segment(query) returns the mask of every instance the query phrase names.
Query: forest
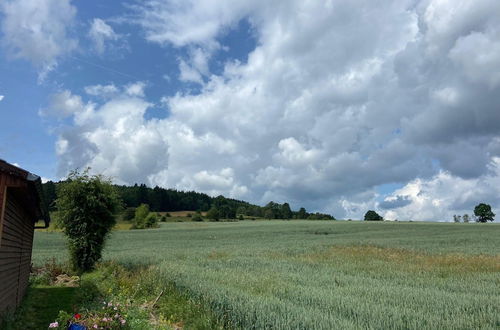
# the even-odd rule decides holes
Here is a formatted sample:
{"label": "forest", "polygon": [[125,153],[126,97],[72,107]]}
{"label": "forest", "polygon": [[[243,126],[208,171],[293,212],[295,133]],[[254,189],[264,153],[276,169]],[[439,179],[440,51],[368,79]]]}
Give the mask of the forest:
{"label": "forest", "polygon": [[[130,208],[135,208],[142,204],[148,204],[151,211],[158,212],[187,211],[199,211],[203,212],[208,211],[212,208],[216,209],[221,219],[233,219],[240,215],[270,219],[298,219],[321,220],[336,220],[332,215],[317,212],[313,213],[307,212],[305,208],[301,207],[298,211],[292,211],[288,202],[282,204],[271,201],[264,206],[255,205],[244,201],[228,198],[221,195],[216,197],[212,197],[206,194],[193,191],[181,191],[174,189],[167,189],[156,186],[151,188],[144,184],[134,184],[133,186],[115,185],[114,186],[122,202],[123,209]],[[55,201],[57,197],[57,190],[60,182],[49,181],[43,184],[43,188],[50,211],[56,211],[56,206]]]}

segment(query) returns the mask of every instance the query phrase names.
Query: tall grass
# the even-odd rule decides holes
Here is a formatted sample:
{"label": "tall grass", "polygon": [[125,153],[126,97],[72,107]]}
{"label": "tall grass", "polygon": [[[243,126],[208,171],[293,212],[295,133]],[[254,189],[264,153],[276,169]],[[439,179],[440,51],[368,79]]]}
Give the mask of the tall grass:
{"label": "tall grass", "polygon": [[[500,326],[500,226],[495,224],[370,223],[305,221],[272,222],[209,223],[169,223],[156,230],[114,232],[105,252],[105,259],[118,261],[125,264],[157,264],[160,282],[170,283],[208,306],[229,326],[237,328],[316,328],[320,329],[347,328],[383,329],[390,328],[496,328]],[[39,263],[55,255],[61,260],[66,259],[63,237],[58,233],[36,233],[33,262]]]}

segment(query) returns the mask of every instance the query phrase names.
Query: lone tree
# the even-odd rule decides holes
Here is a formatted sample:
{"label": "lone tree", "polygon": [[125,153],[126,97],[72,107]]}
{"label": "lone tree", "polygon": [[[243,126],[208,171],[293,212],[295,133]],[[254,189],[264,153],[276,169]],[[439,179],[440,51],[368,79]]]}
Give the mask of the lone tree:
{"label": "lone tree", "polygon": [[121,202],[110,181],[99,175],[89,175],[88,169],[81,173],[75,171],[70,174],[67,181],[58,186],[56,205],[59,212],[59,220],[65,234],[68,238],[71,262],[76,271],[82,272],[91,270],[101,257],[105,240],[115,223],[115,214],[120,207]]}
{"label": "lone tree", "polygon": [[488,221],[494,221],[495,214],[492,212],[491,207],[490,205],[482,203],[479,203],[474,209],[474,214],[477,218],[477,222],[480,222],[485,223]]}
{"label": "lone tree", "polygon": [[364,216],[364,220],[367,221],[383,221],[383,217],[382,217],[376,212],[372,210],[368,210]]}

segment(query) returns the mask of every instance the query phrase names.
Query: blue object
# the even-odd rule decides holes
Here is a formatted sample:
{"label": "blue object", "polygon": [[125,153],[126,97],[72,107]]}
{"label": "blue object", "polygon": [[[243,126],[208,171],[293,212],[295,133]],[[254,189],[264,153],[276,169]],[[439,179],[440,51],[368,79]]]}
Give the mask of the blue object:
{"label": "blue object", "polygon": [[68,330],[84,330],[88,329],[84,326],[79,324],[72,323],[74,324],[71,324],[68,328]]}

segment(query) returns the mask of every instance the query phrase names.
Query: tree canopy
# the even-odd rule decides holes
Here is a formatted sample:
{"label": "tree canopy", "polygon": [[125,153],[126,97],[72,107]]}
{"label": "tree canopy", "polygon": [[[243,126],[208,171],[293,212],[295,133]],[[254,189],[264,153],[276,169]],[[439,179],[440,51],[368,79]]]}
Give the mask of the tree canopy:
{"label": "tree canopy", "polygon": [[376,212],[372,210],[368,210],[364,216],[364,220],[367,221],[382,221],[383,219],[383,217],[381,216]]}
{"label": "tree canopy", "polygon": [[477,222],[480,222],[485,223],[488,221],[494,221],[495,214],[492,212],[491,207],[489,204],[479,203],[474,209],[474,214],[477,218]]}

